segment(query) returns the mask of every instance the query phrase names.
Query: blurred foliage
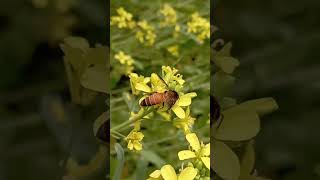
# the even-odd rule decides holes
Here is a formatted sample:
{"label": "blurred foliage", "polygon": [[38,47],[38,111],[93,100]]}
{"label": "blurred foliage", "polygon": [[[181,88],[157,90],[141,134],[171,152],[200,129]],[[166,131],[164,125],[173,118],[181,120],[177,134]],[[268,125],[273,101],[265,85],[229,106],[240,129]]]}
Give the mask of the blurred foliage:
{"label": "blurred foliage", "polygon": [[[41,179],[62,179],[66,171],[66,163],[69,156],[73,157],[79,165],[87,164],[96,152],[107,152],[99,147],[98,142],[92,132],[92,124],[99,115],[106,110],[106,97],[98,93],[90,106],[82,106],[71,103],[71,97],[67,86],[68,76],[64,69],[63,53],[59,46],[63,39],[71,35],[85,37],[92,44],[100,43],[105,45],[108,40],[107,33],[107,25],[106,21],[109,9],[105,1],[63,0],[3,0],[0,9],[0,73],[1,77],[0,86],[0,121],[1,125],[0,148],[1,155],[0,168],[0,179],[7,180],[24,179],[28,180]],[[83,76],[82,81],[83,87],[99,90],[101,88],[87,82],[95,73],[89,70]],[[106,174],[106,168],[97,173],[100,177]],[[102,167],[107,165],[106,160],[101,163]],[[86,58],[92,58],[91,54]],[[91,178],[97,176],[91,174]]]}
{"label": "blurred foliage", "polygon": [[[209,19],[209,2],[192,0],[164,1],[160,0],[152,1],[139,1],[133,0],[129,3],[125,1],[111,0],[111,18],[120,14],[116,11],[121,7],[128,13],[132,13],[132,19],[128,18],[126,23],[133,21],[137,22],[147,20],[148,27],[145,33],[149,30],[156,35],[154,43],[152,44],[142,42],[136,37],[139,30],[146,30],[138,25],[136,29],[128,27],[120,28],[116,22],[111,27],[110,53],[111,63],[111,117],[111,128],[128,120],[130,116],[130,111],[136,112],[140,108],[138,101],[141,97],[133,96],[130,92],[130,82],[126,71],[122,71],[125,64],[120,62],[119,57],[124,58],[123,62],[129,62],[134,61],[131,66],[133,67],[131,71],[143,76],[148,77],[153,73],[157,73],[161,77],[161,66],[172,66],[179,70],[178,73],[183,75],[185,92],[196,92],[198,96],[192,99],[191,110],[191,116],[197,118],[193,129],[204,143],[209,143],[209,129],[208,122],[210,109],[209,108],[210,68],[209,64],[210,54],[210,48],[208,39],[202,42],[198,41],[196,36],[187,32],[187,22],[191,20],[193,13],[197,12],[205,19]],[[122,179],[147,179],[148,175],[155,170],[160,168],[165,164],[172,164],[176,170],[181,164],[178,160],[178,150],[188,149],[184,134],[158,114],[154,113],[150,118],[150,120],[146,120],[141,123],[141,130],[144,134],[143,143],[143,150],[139,153],[128,151],[126,147],[127,143],[111,137],[111,176],[118,170],[119,157],[117,161],[116,153],[119,156],[113,147],[116,142],[119,143],[124,150],[125,161],[122,172]],[[177,16],[176,24],[170,24],[160,10],[164,7],[167,2],[175,11]],[[128,135],[132,127],[126,127],[122,134]],[[177,24],[180,28],[179,35],[175,34]],[[168,27],[160,25],[165,22],[169,23]],[[176,53],[171,53],[176,51],[175,47],[178,47],[178,58]],[[118,54],[121,50],[124,54]]]}
{"label": "blurred foliage", "polygon": [[212,62],[211,93],[211,115],[212,124],[211,131],[213,156],[212,158],[213,178],[218,179],[235,180],[264,179],[259,174],[255,168],[255,157],[254,142],[253,138],[257,135],[260,130],[260,117],[273,111],[279,108],[277,104],[272,98],[262,98],[248,101],[238,104],[236,100],[230,97],[231,90],[234,86],[235,78],[231,75],[235,69],[239,64],[239,61],[231,56],[232,43],[224,44],[224,41],[216,36],[217,27],[212,26],[213,32],[212,55],[211,58]]}
{"label": "blurred foliage", "polygon": [[240,60],[241,64],[235,73],[237,78],[233,94],[241,100],[267,96],[271,96],[275,98],[281,109],[274,113],[262,122],[262,132],[257,136],[256,147],[256,153],[257,157],[256,166],[261,175],[274,179],[288,180],[305,179],[320,179],[317,168],[320,160],[319,151],[320,146],[318,129],[319,125],[319,111],[320,99],[319,92],[319,55],[318,51],[320,39],[319,32],[320,27],[318,11],[320,7],[319,1],[309,0],[301,2],[297,1],[255,1],[251,0],[239,1],[219,1],[213,1],[211,17],[216,25],[220,28],[220,37],[233,42],[232,54]]}

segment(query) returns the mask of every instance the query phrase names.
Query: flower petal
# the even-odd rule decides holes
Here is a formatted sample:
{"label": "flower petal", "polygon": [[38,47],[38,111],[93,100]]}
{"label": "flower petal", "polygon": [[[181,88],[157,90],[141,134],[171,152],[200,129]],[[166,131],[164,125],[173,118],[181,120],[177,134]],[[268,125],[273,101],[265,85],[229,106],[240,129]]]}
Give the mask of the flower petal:
{"label": "flower petal", "polygon": [[187,134],[186,137],[186,138],[190,145],[193,149],[193,150],[198,151],[200,150],[200,143],[198,138],[195,133],[189,133],[191,134]]}
{"label": "flower petal", "polygon": [[210,158],[208,157],[201,157],[201,159],[205,166],[209,169],[210,169]]}
{"label": "flower petal", "polygon": [[147,93],[151,92],[151,88],[147,85],[142,83],[137,83],[136,85],[135,83],[135,88],[138,90],[145,92],[149,92]]}
{"label": "flower petal", "polygon": [[185,150],[178,152],[178,154],[179,160],[183,160],[193,158],[197,157],[195,156],[197,155],[193,152],[189,150]]}
{"label": "flower petal", "polygon": [[178,180],[192,180],[196,177],[197,173],[197,170],[195,168],[191,167],[188,167],[183,170],[181,172],[178,178]]}
{"label": "flower petal", "polygon": [[205,145],[206,146],[202,148],[202,155],[205,156],[209,156],[210,154],[210,143],[209,143]]}
{"label": "flower petal", "polygon": [[188,96],[192,98],[197,96],[198,95],[194,92],[190,93],[188,93],[183,96]]}
{"label": "flower petal", "polygon": [[131,140],[129,140],[127,147],[129,150],[133,150],[133,144]]}
{"label": "flower petal", "polygon": [[178,101],[175,103],[179,106],[189,106],[191,103],[191,97],[190,96],[182,95],[183,96],[179,97]]}
{"label": "flower petal", "polygon": [[141,143],[137,141],[133,141],[134,148],[138,151],[142,150],[142,144]]}
{"label": "flower petal", "polygon": [[162,167],[161,170],[161,174],[164,180],[177,180],[177,176],[176,173],[174,169],[171,165],[166,165]]}
{"label": "flower petal", "polygon": [[172,109],[177,116],[182,119],[185,118],[185,113],[183,109],[179,106],[175,104],[176,105],[173,105],[171,109]]}
{"label": "flower petal", "polygon": [[137,132],[136,135],[137,140],[140,141],[144,138],[144,134],[140,132]]}
{"label": "flower petal", "polygon": [[159,178],[161,174],[161,171],[160,170],[156,170],[149,175],[149,176],[153,178]]}

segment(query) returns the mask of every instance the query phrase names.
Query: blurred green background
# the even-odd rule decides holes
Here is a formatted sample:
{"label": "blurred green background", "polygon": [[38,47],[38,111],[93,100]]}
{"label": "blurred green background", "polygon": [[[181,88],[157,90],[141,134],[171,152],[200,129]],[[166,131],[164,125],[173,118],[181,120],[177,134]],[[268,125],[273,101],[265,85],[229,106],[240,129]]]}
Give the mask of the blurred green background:
{"label": "blurred green background", "polygon": [[[99,0],[94,1],[76,0],[2,0],[0,8],[0,180],[10,180],[61,179],[65,172],[63,161],[70,155],[76,158],[80,164],[85,164],[97,150],[98,144],[92,132],[92,123],[105,106],[103,102],[97,101],[95,105],[88,107],[81,107],[71,103],[61,51],[59,45],[65,37],[72,35],[87,38],[91,45],[98,43],[105,45],[109,42],[107,25],[108,21],[109,9],[107,1]],[[106,174],[106,168],[102,173]],[[100,109],[95,107],[99,105]]]}
{"label": "blurred green background", "polygon": [[320,42],[320,1],[315,0],[297,1],[281,0],[259,1],[249,0],[237,1],[233,0],[227,1],[215,0],[211,5],[211,17],[215,24],[220,30],[220,36],[227,41],[233,41],[232,55],[240,60],[240,65],[235,74],[237,78],[234,94],[240,101],[262,97],[270,96],[276,99],[280,107],[278,111],[262,119],[262,128],[256,140],[257,161],[256,166],[259,174],[277,180],[319,179],[320,149],[319,116],[320,96],[319,92],[320,86],[320,56],[319,52]]}

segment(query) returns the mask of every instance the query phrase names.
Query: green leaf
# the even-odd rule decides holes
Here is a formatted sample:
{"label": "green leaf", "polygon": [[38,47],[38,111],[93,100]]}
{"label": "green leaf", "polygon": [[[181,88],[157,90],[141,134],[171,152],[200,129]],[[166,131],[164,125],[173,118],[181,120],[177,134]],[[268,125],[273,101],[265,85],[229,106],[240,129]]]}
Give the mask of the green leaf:
{"label": "green leaf", "polygon": [[216,56],[231,56],[232,43],[230,42],[228,42],[228,43],[224,45],[222,49],[219,51],[218,51]]}
{"label": "green leaf", "polygon": [[[109,112],[105,111],[107,112],[102,113],[94,122],[93,127],[93,132],[96,137],[104,136],[109,135],[108,132],[99,132],[100,128],[102,128],[103,127],[105,123],[110,123],[108,122],[109,120]],[[103,133],[104,134],[99,134],[99,133]],[[107,137],[102,137],[105,138]]]}
{"label": "green leaf", "polygon": [[113,177],[112,180],[121,180],[122,171],[123,169],[125,160],[124,155],[124,151],[120,144],[116,143],[115,144],[115,150],[117,154],[117,158],[118,162],[116,168],[115,167],[115,172]]}
{"label": "green leaf", "polygon": [[95,65],[95,66],[87,68],[82,75],[80,80],[82,86],[88,89],[90,89],[98,92],[107,93],[109,92],[108,81],[109,81],[108,78],[109,74],[107,71],[106,67],[102,66]]}
{"label": "green leaf", "polygon": [[69,46],[76,49],[79,49],[85,52],[86,51],[89,49],[89,45],[88,41],[84,38],[80,37],[76,37],[72,36],[70,37],[68,37],[64,39],[64,43]]}
{"label": "green leaf", "polygon": [[222,142],[218,141],[214,141],[212,144],[213,156],[213,161],[211,165],[213,169],[218,175],[224,179],[229,180],[238,180],[238,179],[240,175],[240,164],[238,158],[234,152],[225,144]]}
{"label": "green leaf", "polygon": [[247,101],[243,103],[241,103],[241,107],[246,108],[254,109],[259,115],[260,116],[264,116],[262,115],[268,114],[278,109],[278,106],[276,102],[273,98],[261,98],[259,99],[258,99]]}
{"label": "green leaf", "polygon": [[241,178],[239,179],[246,179],[245,177],[249,176],[251,173],[254,167],[255,161],[255,153],[253,143],[253,141],[248,142],[244,148],[244,151],[241,157]]}
{"label": "green leaf", "polygon": [[240,64],[238,60],[230,56],[218,56],[214,58],[214,61],[217,66],[223,71],[226,73],[230,74],[233,73],[233,72],[237,66],[241,65]]}
{"label": "green leaf", "polygon": [[157,168],[161,168],[164,164],[165,166],[165,162],[162,158],[152,151],[146,150],[142,150],[141,152],[141,156],[143,157],[150,162],[151,162],[157,166]]}
{"label": "green leaf", "polygon": [[217,97],[224,97],[229,95],[235,80],[236,79],[232,76],[225,73],[221,71],[220,71],[216,73],[215,73],[213,77],[211,85],[211,89],[213,89],[214,95]]}
{"label": "green leaf", "polygon": [[239,141],[248,140],[256,136],[260,129],[260,122],[259,118],[257,114],[254,110],[252,110],[245,108],[236,108],[240,105],[238,105],[234,107],[226,110],[221,114],[223,114],[223,118],[221,123],[218,129],[214,132],[212,133],[215,133],[215,138],[219,139],[220,140],[235,141]]}

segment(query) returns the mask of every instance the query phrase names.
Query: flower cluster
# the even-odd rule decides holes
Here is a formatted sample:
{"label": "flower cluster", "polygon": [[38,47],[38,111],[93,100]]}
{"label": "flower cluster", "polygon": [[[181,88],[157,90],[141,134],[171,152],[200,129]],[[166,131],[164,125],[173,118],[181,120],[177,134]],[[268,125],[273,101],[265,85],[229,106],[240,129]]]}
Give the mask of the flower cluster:
{"label": "flower cluster", "polygon": [[160,170],[156,170],[152,172],[147,180],[186,180],[201,179],[210,180],[210,143],[205,145],[199,141],[198,137],[194,133],[186,134],[186,138],[189,143],[191,147],[190,150],[185,150],[178,152],[178,156],[180,160],[184,160],[188,159],[192,161],[188,163],[186,168],[182,167],[180,172],[177,176],[177,174],[172,166],[168,164],[168,165],[163,166]]}
{"label": "flower cluster", "polygon": [[204,18],[202,18],[197,12],[192,14],[191,19],[187,24],[188,28],[188,32],[191,33],[195,34],[197,37],[198,41],[202,43],[206,38],[210,39],[210,22]]}
{"label": "flower cluster", "polygon": [[119,61],[120,64],[124,65],[123,68],[124,68],[124,72],[125,74],[129,74],[133,71],[134,67],[133,66],[134,62],[133,58],[129,55],[126,54],[122,51],[120,51],[116,54],[115,54],[114,58]]}
{"label": "flower cluster", "polygon": [[121,28],[126,29],[126,28],[131,29],[132,29],[136,26],[136,22],[132,19],[133,17],[131,13],[128,12],[121,7],[117,9],[117,12],[118,16],[112,16],[111,19],[111,25],[117,25],[117,27],[121,29]]}
{"label": "flower cluster", "polygon": [[[171,110],[175,113],[178,118],[185,119],[186,115],[184,108],[186,108],[191,105],[191,99],[197,95],[195,92],[188,93],[184,93],[182,89],[185,81],[183,79],[181,74],[177,74],[178,70],[174,68],[167,66],[162,66],[162,79],[156,73],[152,73],[150,78],[146,78],[142,76],[138,76],[137,74],[133,73],[129,74],[131,87],[133,94],[143,93],[144,96],[140,99],[140,102],[146,98],[149,95],[153,93],[163,93],[170,90],[178,93],[179,97],[175,102],[170,109],[166,106],[163,108],[158,109],[160,110],[167,109]],[[159,104],[155,106],[160,107]],[[182,127],[181,125],[177,127]]]}
{"label": "flower cluster", "polygon": [[164,27],[170,25],[176,25],[177,19],[176,11],[168,4],[164,4],[163,8],[160,11],[160,12],[164,17],[165,18],[163,22],[162,21],[160,25]]}
{"label": "flower cluster", "polygon": [[143,44],[144,43],[149,46],[152,46],[154,44],[156,37],[155,31],[153,26],[150,25],[147,21],[143,20],[137,23],[138,29],[136,33],[136,37],[139,41],[139,42]]}
{"label": "flower cluster", "polygon": [[167,49],[169,53],[176,57],[180,56],[179,55],[179,46],[178,45],[174,45],[167,48]]}

